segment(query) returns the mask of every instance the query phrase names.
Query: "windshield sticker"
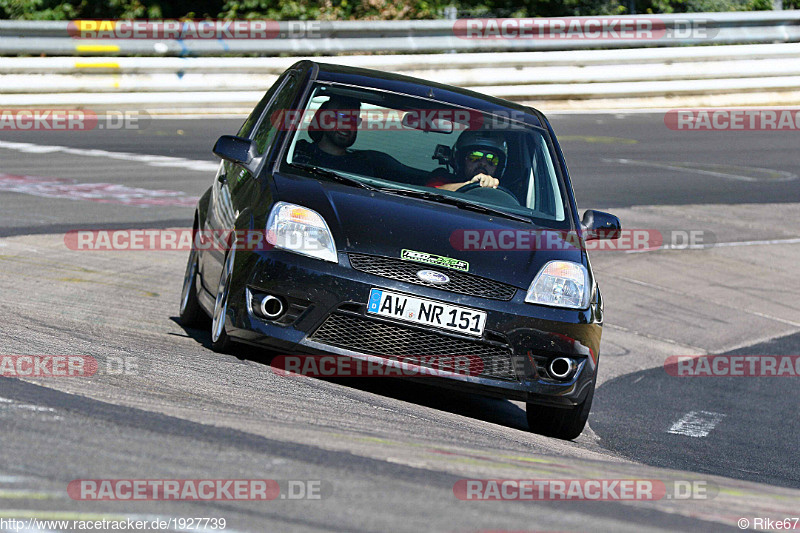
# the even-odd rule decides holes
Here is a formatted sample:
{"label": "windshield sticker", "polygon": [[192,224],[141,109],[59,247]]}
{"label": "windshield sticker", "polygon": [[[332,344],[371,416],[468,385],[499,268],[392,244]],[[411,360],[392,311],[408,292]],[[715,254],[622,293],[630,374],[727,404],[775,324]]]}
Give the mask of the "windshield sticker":
{"label": "windshield sticker", "polygon": [[463,260],[455,259],[428,253],[403,249],[401,252],[401,260],[413,261],[421,263],[443,267],[466,272],[469,270],[469,263]]}

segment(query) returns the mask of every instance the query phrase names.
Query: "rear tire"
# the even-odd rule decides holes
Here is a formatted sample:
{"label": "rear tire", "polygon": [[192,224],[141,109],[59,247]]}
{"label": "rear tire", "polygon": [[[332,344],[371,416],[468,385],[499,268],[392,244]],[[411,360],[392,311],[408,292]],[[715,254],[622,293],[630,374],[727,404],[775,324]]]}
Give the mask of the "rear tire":
{"label": "rear tire", "polygon": [[187,263],[181,296],[179,315],[180,324],[185,327],[195,327],[202,326],[207,317],[201,307],[198,299],[197,292],[198,255],[196,250],[193,248],[190,253]]}
{"label": "rear tire", "polygon": [[217,352],[222,353],[228,353],[233,343],[225,330],[225,325],[233,268],[235,254],[235,250],[231,249],[225,259],[219,282],[212,321],[211,332],[212,349]]}
{"label": "rear tire", "polygon": [[528,403],[526,407],[526,414],[530,431],[547,436],[567,440],[575,439],[582,433],[588,418],[592,403],[595,385],[593,381],[586,398],[581,404],[568,408],[551,407]]}

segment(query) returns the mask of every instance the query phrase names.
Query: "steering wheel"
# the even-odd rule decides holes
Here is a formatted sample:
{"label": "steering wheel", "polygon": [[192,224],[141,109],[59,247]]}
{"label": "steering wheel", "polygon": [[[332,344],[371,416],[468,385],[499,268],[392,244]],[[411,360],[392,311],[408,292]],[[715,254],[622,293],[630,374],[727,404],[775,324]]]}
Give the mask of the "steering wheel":
{"label": "steering wheel", "polygon": [[[469,193],[474,191],[477,189],[482,189],[478,192],[483,196],[491,197],[492,196],[499,197],[500,203],[508,203],[501,201],[508,199],[504,196],[510,197],[513,201],[515,205],[521,205],[520,201],[517,198],[509,189],[499,186],[497,188],[485,187],[481,187],[479,182],[471,182],[459,188],[454,192],[465,193]],[[495,192],[498,192],[505,196],[496,195]]]}

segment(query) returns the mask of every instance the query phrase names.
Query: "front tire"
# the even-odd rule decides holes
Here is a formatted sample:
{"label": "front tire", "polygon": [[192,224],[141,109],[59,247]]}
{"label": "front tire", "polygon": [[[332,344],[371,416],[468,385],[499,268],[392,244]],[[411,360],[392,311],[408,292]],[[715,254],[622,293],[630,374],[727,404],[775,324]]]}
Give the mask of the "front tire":
{"label": "front tire", "polygon": [[224,263],[219,282],[212,321],[211,330],[212,349],[217,352],[222,353],[226,353],[231,349],[232,341],[225,330],[225,323],[230,292],[230,288],[233,271],[233,266],[235,255],[235,250],[231,249],[227,255]]}
{"label": "front tire", "polygon": [[549,407],[528,403],[526,407],[526,414],[530,431],[547,436],[567,440],[575,439],[581,434],[586,424],[592,404],[595,385],[593,381],[585,400],[579,405],[569,408]]}
{"label": "front tire", "polygon": [[193,248],[190,253],[187,263],[182,289],[179,313],[180,324],[185,327],[197,327],[203,325],[203,321],[208,319],[201,307],[198,299],[197,292],[198,256],[197,250]]}

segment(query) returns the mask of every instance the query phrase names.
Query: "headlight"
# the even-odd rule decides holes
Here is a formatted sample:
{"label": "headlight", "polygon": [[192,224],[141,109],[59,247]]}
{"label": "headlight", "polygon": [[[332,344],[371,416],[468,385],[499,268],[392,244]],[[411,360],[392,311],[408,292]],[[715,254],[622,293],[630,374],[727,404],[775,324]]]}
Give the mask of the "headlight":
{"label": "headlight", "polygon": [[587,270],[583,265],[567,261],[549,261],[537,274],[528,290],[525,300],[528,303],[540,304],[559,307],[580,309],[587,308],[589,301],[589,279]]}
{"label": "headlight", "polygon": [[336,247],[331,233],[324,219],[316,211],[297,205],[284,202],[276,202],[269,216],[266,228],[267,232],[266,241],[276,247],[300,254],[332,262],[338,263]]}

